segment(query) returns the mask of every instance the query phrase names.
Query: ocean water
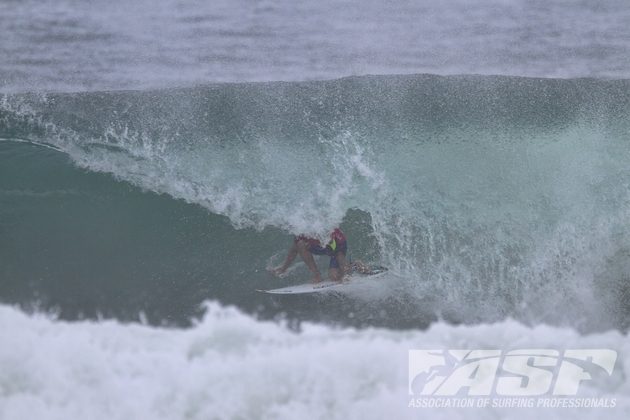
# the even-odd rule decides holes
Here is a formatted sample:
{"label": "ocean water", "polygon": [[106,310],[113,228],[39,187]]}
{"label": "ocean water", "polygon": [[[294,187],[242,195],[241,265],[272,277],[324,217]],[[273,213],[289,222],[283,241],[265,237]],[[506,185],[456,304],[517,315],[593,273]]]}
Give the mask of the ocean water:
{"label": "ocean water", "polygon": [[[532,328],[513,321],[466,327],[455,327],[440,323],[425,331],[396,331],[379,329],[339,330],[307,323],[298,335],[275,323],[258,321],[233,309],[210,303],[205,319],[192,329],[172,330],[137,325],[124,325],[111,321],[69,323],[50,320],[41,316],[28,316],[12,308],[0,307],[0,338],[14,345],[0,348],[3,371],[1,415],[4,420],[19,420],[26,417],[59,419],[89,417],[96,420],[140,418],[163,419],[252,418],[266,419],[321,418],[392,418],[411,419],[428,417],[439,419],[481,418],[601,418],[602,414],[623,417],[630,409],[628,377],[628,341],[621,333],[614,331],[583,336],[571,330],[540,325]],[[579,348],[604,347],[615,348],[621,355],[611,378],[596,378],[583,384],[586,396],[611,395],[616,397],[616,408],[582,409],[559,408],[419,409],[408,408],[407,371],[407,350],[419,345],[452,348],[463,344],[473,347],[539,346],[543,348]]]}
{"label": "ocean water", "polygon": [[630,13],[626,0],[450,0],[446,1],[402,0],[387,2],[376,0],[301,1],[283,0],[161,0],[157,1],[10,0],[0,3],[0,28],[3,36],[0,45],[0,87],[5,91],[52,89],[64,91],[114,89],[136,89],[224,82],[331,79],[350,75],[411,73],[454,74],[494,74],[543,77],[603,77],[626,78],[630,67],[629,27]]}
{"label": "ocean water", "polygon": [[[447,1],[354,2],[220,1],[64,1],[0,2],[0,343],[0,407],[0,419],[115,418],[416,418],[627,417],[630,309],[630,8],[624,1]],[[619,352],[613,375],[582,383],[584,395],[617,399],[613,409],[513,409],[409,410],[407,351],[416,348],[608,348]],[[268,296],[254,291],[306,281],[310,273],[300,262],[282,279],[271,277],[265,269],[281,262],[295,234],[323,235],[338,224],[348,236],[351,257],[391,268],[384,280],[356,290],[312,296]]]}

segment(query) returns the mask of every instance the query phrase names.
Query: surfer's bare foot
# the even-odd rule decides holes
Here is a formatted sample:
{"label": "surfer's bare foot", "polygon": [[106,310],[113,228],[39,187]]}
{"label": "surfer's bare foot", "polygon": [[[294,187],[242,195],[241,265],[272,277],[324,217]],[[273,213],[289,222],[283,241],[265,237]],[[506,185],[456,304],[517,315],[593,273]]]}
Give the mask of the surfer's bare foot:
{"label": "surfer's bare foot", "polygon": [[361,274],[370,274],[371,272],[371,268],[367,265],[361,261],[354,261],[351,266],[351,269]]}
{"label": "surfer's bare foot", "polygon": [[317,275],[312,278],[311,282],[316,284],[322,282],[321,276],[319,275]]}

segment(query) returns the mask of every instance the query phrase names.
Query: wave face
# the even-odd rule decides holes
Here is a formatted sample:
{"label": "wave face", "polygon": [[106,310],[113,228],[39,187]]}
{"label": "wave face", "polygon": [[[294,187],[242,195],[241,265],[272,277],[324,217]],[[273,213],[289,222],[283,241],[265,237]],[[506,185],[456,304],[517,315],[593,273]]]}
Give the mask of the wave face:
{"label": "wave face", "polygon": [[[628,327],[630,248],[629,140],[630,81],[564,80],[479,76],[446,77],[420,75],[361,77],[319,82],[227,84],[171,90],[6,95],[0,96],[0,137],[10,141],[0,142],[0,227],[3,237],[3,299],[54,307],[70,318],[100,314],[124,317],[144,311],[152,322],[178,322],[190,318],[191,304],[212,297],[270,317],[282,310],[292,317],[400,327],[425,325],[438,317],[466,324],[512,317],[528,323],[544,322],[590,330]],[[264,266],[280,259],[291,239],[287,234],[322,234],[339,223],[349,236],[352,255],[389,266],[394,274],[379,289],[360,296],[334,296],[280,302],[253,293],[252,289],[282,282],[265,277]],[[291,281],[306,278],[306,270],[300,266]]]}

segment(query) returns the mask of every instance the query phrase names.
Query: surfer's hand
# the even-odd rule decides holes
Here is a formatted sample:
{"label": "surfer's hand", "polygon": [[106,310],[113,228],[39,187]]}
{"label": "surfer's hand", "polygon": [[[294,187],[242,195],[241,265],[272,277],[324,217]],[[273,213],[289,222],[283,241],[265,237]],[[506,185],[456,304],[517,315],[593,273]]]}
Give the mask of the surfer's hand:
{"label": "surfer's hand", "polygon": [[267,270],[269,273],[275,276],[280,277],[286,270],[281,266],[279,267],[268,267]]}

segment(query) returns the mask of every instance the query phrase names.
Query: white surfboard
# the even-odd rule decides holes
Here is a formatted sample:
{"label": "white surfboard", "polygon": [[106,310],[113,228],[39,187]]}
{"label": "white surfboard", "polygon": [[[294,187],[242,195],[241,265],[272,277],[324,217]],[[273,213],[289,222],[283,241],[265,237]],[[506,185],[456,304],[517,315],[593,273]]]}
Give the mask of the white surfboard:
{"label": "white surfboard", "polygon": [[361,274],[357,272],[351,274],[342,282],[338,282],[329,280],[316,283],[310,282],[276,289],[266,290],[256,289],[260,292],[272,294],[297,294],[314,293],[332,291],[337,291],[359,284],[368,279],[375,279],[384,275],[387,273],[387,268],[383,267],[376,267],[371,269],[371,272],[367,274]]}

